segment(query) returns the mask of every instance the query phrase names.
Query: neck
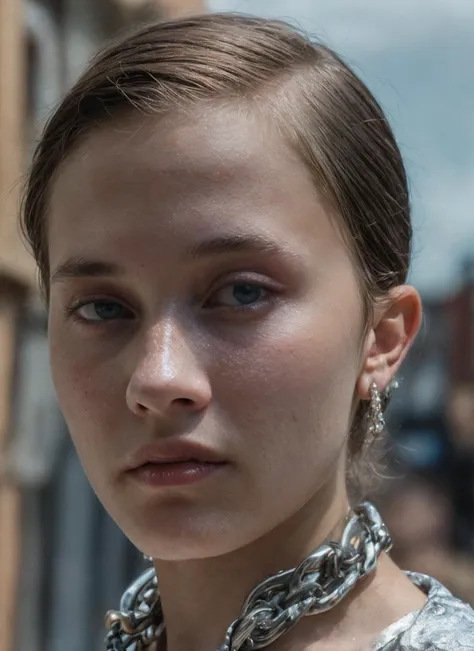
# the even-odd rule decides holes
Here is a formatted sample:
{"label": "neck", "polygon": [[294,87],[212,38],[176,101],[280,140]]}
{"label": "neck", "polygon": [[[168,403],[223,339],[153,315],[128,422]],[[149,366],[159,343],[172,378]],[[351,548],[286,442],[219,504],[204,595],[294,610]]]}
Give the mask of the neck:
{"label": "neck", "polygon": [[155,568],[157,573],[167,634],[167,651],[215,651],[224,640],[227,628],[239,615],[243,603],[253,588],[265,578],[282,570],[294,567],[326,540],[339,538],[348,509],[348,501],[344,488],[332,485],[327,487],[290,519],[263,537],[234,552],[218,557],[176,562],[155,561]]}

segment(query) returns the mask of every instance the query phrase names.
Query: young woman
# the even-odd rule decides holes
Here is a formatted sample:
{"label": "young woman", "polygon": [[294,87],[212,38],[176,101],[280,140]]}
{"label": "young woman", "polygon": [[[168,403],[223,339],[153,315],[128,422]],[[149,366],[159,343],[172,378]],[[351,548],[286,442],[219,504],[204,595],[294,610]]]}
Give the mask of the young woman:
{"label": "young woman", "polygon": [[474,649],[474,613],[431,578],[401,572],[389,559],[390,538],[375,508],[353,501],[361,466],[383,428],[383,412],[394,377],[419,327],[421,308],[417,291],[405,284],[410,256],[411,226],[405,170],[390,127],[371,93],[337,55],[281,23],[236,15],[210,15],[144,27],[101,52],[53,114],[36,151],[26,191],[23,226],[37,261],[48,306],[52,369],[60,403],[85,470],[102,503],[137,548],[152,559],[154,565],[125,592],[120,611],[108,614],[108,650],[157,648],[161,651],[269,650],[274,651],[439,650]]}

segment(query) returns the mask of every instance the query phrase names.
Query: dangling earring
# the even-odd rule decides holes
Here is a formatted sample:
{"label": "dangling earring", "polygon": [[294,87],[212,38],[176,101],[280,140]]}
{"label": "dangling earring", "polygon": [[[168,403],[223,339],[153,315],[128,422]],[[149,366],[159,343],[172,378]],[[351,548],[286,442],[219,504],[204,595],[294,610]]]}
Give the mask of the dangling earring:
{"label": "dangling earring", "polygon": [[370,445],[379,434],[384,430],[386,425],[384,416],[384,412],[387,407],[394,389],[398,388],[398,381],[394,379],[389,384],[385,390],[381,393],[378,388],[376,383],[372,382],[369,389],[370,397],[370,403],[366,418],[366,442]]}
{"label": "dangling earring", "polygon": [[366,418],[366,429],[367,441],[370,443],[385,429],[385,421],[383,411],[382,396],[375,382],[372,382],[369,389],[370,397],[370,403]]}

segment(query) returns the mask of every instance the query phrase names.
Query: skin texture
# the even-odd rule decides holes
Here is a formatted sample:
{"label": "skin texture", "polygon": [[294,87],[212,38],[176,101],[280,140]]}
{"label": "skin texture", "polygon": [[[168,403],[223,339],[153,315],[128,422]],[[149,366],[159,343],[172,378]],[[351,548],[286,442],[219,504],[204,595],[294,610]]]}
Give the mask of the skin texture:
{"label": "skin texture", "polygon": [[[49,327],[53,376],[62,409],[87,475],[101,502],[137,548],[156,559],[168,626],[169,650],[213,649],[250,588],[268,573],[296,563],[336,527],[348,509],[345,481],[346,441],[355,400],[367,398],[371,381],[383,389],[396,371],[419,324],[419,299],[412,288],[398,288],[389,305],[375,312],[375,326],[365,333],[366,322],[353,263],[335,219],[319,197],[308,170],[272,130],[245,110],[216,108],[202,113],[157,117],[132,116],[94,131],[62,165],[52,188],[49,216],[49,246],[52,275]],[[206,480],[184,487],[154,488],[137,483],[125,472],[135,452],[144,445],[172,439],[194,441],[209,447],[227,464]],[[223,252],[209,249],[197,257],[195,248],[215,238],[250,237],[265,239],[269,245]],[[95,268],[94,275],[71,273],[70,261],[96,261],[113,269]],[[184,594],[191,604],[183,614]],[[245,305],[249,292],[254,302]],[[114,318],[97,320],[104,313]]]}

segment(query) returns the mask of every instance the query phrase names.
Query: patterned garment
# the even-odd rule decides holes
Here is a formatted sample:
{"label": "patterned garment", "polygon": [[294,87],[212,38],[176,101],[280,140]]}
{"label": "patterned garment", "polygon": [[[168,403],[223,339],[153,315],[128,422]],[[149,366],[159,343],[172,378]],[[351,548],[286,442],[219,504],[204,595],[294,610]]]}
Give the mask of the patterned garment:
{"label": "patterned garment", "polygon": [[425,606],[420,610],[409,614],[385,630],[372,647],[372,651],[474,651],[474,610],[465,603],[457,599],[443,586],[433,578],[418,573],[408,572],[409,578],[428,595],[428,600]]}

